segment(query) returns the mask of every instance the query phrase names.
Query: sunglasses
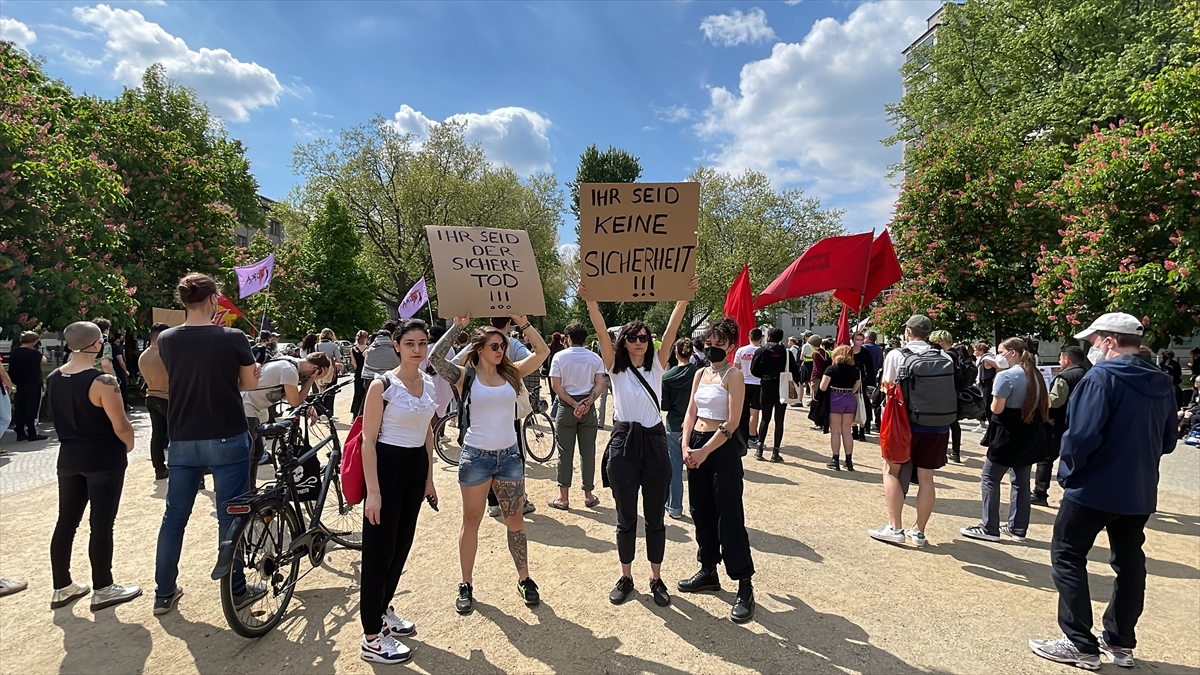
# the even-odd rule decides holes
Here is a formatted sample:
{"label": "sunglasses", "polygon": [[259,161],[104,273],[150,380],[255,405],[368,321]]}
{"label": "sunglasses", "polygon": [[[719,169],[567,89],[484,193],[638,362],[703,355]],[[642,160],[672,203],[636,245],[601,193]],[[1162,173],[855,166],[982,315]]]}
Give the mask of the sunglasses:
{"label": "sunglasses", "polygon": [[493,352],[501,351],[504,347],[503,343],[497,342],[493,342],[495,343],[490,343],[484,346],[490,348]]}
{"label": "sunglasses", "polygon": [[650,336],[645,334],[640,334],[638,335],[627,335],[625,338],[626,342],[631,343],[641,342],[642,343],[648,343],[650,340]]}

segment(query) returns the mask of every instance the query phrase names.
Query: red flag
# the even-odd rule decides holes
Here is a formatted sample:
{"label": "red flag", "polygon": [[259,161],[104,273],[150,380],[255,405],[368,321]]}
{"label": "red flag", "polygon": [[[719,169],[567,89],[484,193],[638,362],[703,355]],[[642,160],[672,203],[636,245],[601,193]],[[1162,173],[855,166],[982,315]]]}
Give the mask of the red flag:
{"label": "red flag", "polygon": [[[227,296],[219,293],[218,298],[219,307],[216,314],[213,319],[214,325],[222,325],[226,327],[232,327],[238,318],[248,321],[244,315],[232,302]],[[251,324],[251,335],[255,333],[253,326]]]}
{"label": "red flag", "polygon": [[849,324],[849,306],[844,304],[837,324],[838,328],[835,340],[835,345],[851,345],[851,336]]}
{"label": "red flag", "polygon": [[[740,347],[749,344],[749,331],[755,327],[755,318],[753,301],[748,268],[748,264],[744,264],[743,270],[739,274],[728,292],[724,307],[724,315],[737,321],[739,330],[737,346]],[[732,362],[734,352],[730,351],[729,357]]]}
{"label": "red flag", "polygon": [[881,291],[902,279],[902,272],[888,231],[884,230],[882,234],[873,242],[865,289],[860,288],[840,287],[833,295],[855,311],[860,312],[879,295]]}
{"label": "red flag", "polygon": [[756,309],[784,300],[836,289],[852,289],[857,295],[862,292],[872,245],[872,234],[868,233],[826,238],[811,246],[759,295],[755,304]]}

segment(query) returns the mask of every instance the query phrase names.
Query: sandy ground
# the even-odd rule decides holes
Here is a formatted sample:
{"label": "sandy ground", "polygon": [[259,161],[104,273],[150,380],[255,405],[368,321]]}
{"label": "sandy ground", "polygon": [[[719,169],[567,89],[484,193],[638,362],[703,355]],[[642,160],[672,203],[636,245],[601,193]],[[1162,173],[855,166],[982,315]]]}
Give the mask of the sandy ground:
{"label": "sandy ground", "polygon": [[[1029,542],[992,544],[963,539],[957,528],[978,522],[981,455],[977,435],[965,434],[964,464],[938,472],[938,503],[925,550],[874,543],[865,531],[884,522],[878,445],[858,443],[856,474],[826,470],[828,438],[810,430],[802,413],[793,408],[788,417],[784,464],[745,461],[747,523],[756,566],[757,616],[743,627],[727,619],[735,582],[718,594],[674,595],[671,608],[657,609],[648,596],[649,566],[641,559],[634,567],[639,593],[622,607],[611,606],[606,596],[618,574],[611,495],[604,490],[599,508],[583,510],[581,491],[572,492],[572,512],[553,511],[544,504],[556,494],[554,465],[529,465],[529,493],[540,508],[527,519],[532,574],[542,588],[543,606],[527,609],[519,599],[502,524],[489,518],[483,523],[475,579],[477,612],[462,618],[452,609],[459,573],[456,544],[461,504],[454,468],[440,463],[434,472],[443,510],[423,512],[412,557],[394,602],[399,612],[419,625],[409,666],[373,666],[359,660],[358,555],[350,550],[331,551],[323,565],[302,580],[280,628],[260,640],[244,640],[228,630],[221,612],[217,583],[207,578],[215,558],[216,525],[212,492],[198,498],[186,539],[180,581],[187,590],[176,612],[161,618],[151,615],[155,542],[166,489],[143,458],[131,462],[117,526],[115,577],[119,583],[143,585],[145,597],[93,614],[85,601],[51,612],[48,545],[56,515],[56,485],[50,484],[0,497],[0,571],[29,580],[30,590],[0,600],[0,673],[361,673],[409,670],[426,673],[728,673],[843,672],[1055,673],[1067,670],[1030,654],[1026,639],[1058,635],[1048,550],[1058,486],[1048,508],[1034,507]],[[1147,529],[1148,587],[1145,612],[1139,625],[1138,672],[1200,672],[1200,504],[1195,494],[1164,493]],[[691,521],[669,521],[664,576],[671,585],[696,571]],[[1106,600],[1113,584],[1104,535],[1091,554],[1092,597]],[[89,582],[86,519],[75,542],[74,573],[78,581]],[[1097,626],[1104,605],[1095,603]]]}

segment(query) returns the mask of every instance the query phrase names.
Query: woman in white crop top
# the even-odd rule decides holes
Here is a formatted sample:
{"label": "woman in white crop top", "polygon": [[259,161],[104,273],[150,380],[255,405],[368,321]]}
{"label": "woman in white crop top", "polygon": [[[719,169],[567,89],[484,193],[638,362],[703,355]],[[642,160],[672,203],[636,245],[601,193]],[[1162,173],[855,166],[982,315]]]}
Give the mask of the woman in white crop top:
{"label": "woman in white crop top", "polygon": [[728,362],[727,356],[736,349],[739,334],[736,322],[727,318],[713,324],[704,335],[709,365],[695,375],[691,401],[683,422],[684,463],[688,468],[688,490],[699,552],[700,570],[690,578],[679,582],[680,592],[696,592],[721,588],[716,565],[723,559],[728,575],[740,583],[730,617],[735,623],[744,623],[752,619],[755,606],[751,581],[754,569],[744,518],[742,457],[746,454],[748,436],[740,425],[749,416],[744,407],[745,387],[743,373]]}
{"label": "woman in white crop top", "polygon": [[[611,486],[617,513],[617,542],[622,574],[608,597],[613,604],[622,604],[633,591],[632,564],[635,556],[639,490],[644,492],[644,517],[646,521],[646,547],[651,569],[650,589],[657,606],[669,606],[670,596],[661,578],[661,566],[665,549],[665,513],[672,473],[665,430],[660,412],[663,374],[687,305],[685,299],[677,302],[662,336],[661,347],[655,352],[650,327],[640,320],[631,321],[620,329],[614,345],[597,302],[589,299],[586,287],[581,282],[577,293],[585,300],[598,338],[601,356],[610,375],[614,405],[613,427],[601,470],[604,486]],[[688,287],[694,291],[698,286],[698,277],[693,276]]]}
{"label": "woman in white crop top", "polygon": [[416,627],[398,616],[390,605],[414,538],[422,501],[426,500],[436,509],[437,495],[432,476],[434,442],[430,424],[436,405],[433,379],[418,368],[428,349],[428,330],[423,320],[407,321],[393,335],[393,345],[401,361],[399,366],[382,374],[370,384],[364,399],[362,461],[367,494],[364,504],[360,606],[364,635],[360,653],[365,660],[386,663],[402,662],[409,657],[409,649],[397,641],[396,637],[411,635]]}
{"label": "woman in white crop top", "polygon": [[522,377],[535,373],[550,351],[541,336],[530,325],[525,316],[511,315],[512,324],[531,342],[534,352],[514,363],[509,357],[509,336],[491,324],[477,328],[458,366],[446,359],[450,346],[470,322],[470,315],[455,317],[453,324],[431,350],[429,360],[436,372],[460,393],[465,431],[459,467],[459,483],[463,498],[463,520],[459,538],[459,551],[462,577],[455,610],[464,615],[473,611],[473,566],[477,551],[478,535],[488,492],[494,489],[508,532],[508,544],[518,573],[518,590],[526,605],[532,606],[540,603],[538,587],[529,576],[527,542],[522,511],[525,496],[524,469],[516,433],[516,405]]}

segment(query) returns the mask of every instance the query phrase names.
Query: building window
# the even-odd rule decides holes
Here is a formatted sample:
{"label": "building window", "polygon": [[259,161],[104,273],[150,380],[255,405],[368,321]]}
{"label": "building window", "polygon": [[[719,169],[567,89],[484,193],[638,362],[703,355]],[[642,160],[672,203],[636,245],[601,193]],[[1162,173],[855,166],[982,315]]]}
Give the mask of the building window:
{"label": "building window", "polygon": [[274,219],[269,219],[269,232],[272,237],[282,237],[282,229],[281,222]]}
{"label": "building window", "polygon": [[246,236],[241,234],[235,234],[235,241],[236,245],[243,248],[247,246],[248,240]]}
{"label": "building window", "polygon": [[804,326],[804,317],[793,316],[791,319],[791,324],[792,328]]}

